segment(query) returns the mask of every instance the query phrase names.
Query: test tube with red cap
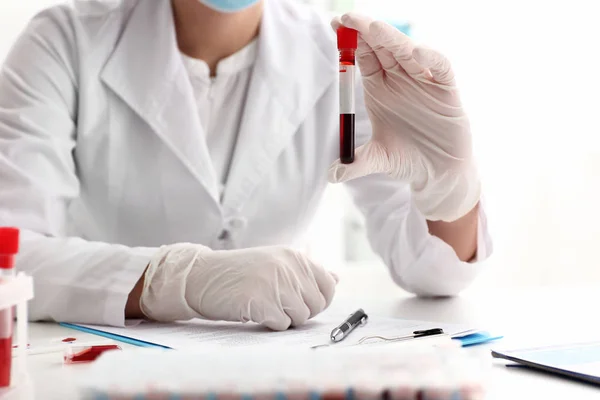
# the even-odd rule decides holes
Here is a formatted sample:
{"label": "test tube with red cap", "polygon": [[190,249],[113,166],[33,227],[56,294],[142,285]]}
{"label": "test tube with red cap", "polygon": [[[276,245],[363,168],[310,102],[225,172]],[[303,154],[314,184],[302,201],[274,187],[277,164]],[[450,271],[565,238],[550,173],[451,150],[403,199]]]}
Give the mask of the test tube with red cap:
{"label": "test tube with red cap", "polygon": [[355,55],[358,44],[358,31],[343,26],[337,29],[337,42],[339,54],[339,90],[340,112],[340,161],[344,164],[349,164],[354,161],[355,139]]}
{"label": "test tube with red cap", "polygon": [[[12,350],[13,318],[13,310],[10,306],[9,308],[0,310],[0,388],[9,386],[11,378]],[[3,280],[11,279],[14,275],[14,260],[19,248],[19,230],[15,228],[0,227],[0,279]]]}

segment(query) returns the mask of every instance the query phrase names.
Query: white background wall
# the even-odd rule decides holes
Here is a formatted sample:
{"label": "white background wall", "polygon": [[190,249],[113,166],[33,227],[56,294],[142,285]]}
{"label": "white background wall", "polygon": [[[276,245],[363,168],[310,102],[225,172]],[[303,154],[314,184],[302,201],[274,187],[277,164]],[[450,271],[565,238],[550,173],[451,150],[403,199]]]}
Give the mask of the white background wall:
{"label": "white background wall", "polygon": [[[578,0],[554,2],[537,0],[482,1],[478,0],[336,0],[313,0],[345,10],[353,6],[375,16],[391,16],[412,21],[417,39],[445,52],[451,58],[459,80],[464,102],[470,114],[485,187],[486,206],[495,243],[495,253],[479,284],[486,285],[551,285],[600,282],[600,181],[600,45],[599,7],[594,1]],[[342,191],[333,189],[310,233],[310,248],[314,255],[330,265],[339,265],[345,245],[341,229],[344,212],[337,205],[348,202]],[[41,8],[53,4],[55,0],[4,1],[0,6],[0,60],[29,17]],[[365,244],[353,238],[349,246],[357,248]]]}

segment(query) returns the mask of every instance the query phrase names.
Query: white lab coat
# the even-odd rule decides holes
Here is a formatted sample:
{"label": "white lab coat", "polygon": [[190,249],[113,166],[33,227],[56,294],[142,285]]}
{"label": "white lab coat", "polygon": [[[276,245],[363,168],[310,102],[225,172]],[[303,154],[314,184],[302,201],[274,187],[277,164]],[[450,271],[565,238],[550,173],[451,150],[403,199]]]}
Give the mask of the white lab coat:
{"label": "white lab coat", "polygon": [[[338,154],[338,109],[337,54],[333,33],[326,20],[293,0],[267,0],[259,40],[259,55],[253,71],[239,137],[222,200],[195,106],[193,92],[176,43],[170,1],[126,0],[85,8],[82,2],[52,8],[38,15],[19,39],[7,59],[0,76],[0,225],[15,225],[24,229],[19,267],[35,276],[35,299],[31,303],[31,318],[117,325],[124,324],[123,308],[130,290],[142,274],[157,246],[179,242],[199,243],[217,249],[292,243],[312,220],[327,183],[327,170]],[[380,176],[371,176],[348,184],[355,201],[365,215],[370,242],[389,267],[394,281],[411,292],[427,295],[452,295],[467,287],[481,268],[477,263],[461,263],[449,245],[428,234],[426,221],[412,204],[408,185]],[[359,92],[357,110],[357,143],[365,142],[370,134],[370,124]],[[480,217],[479,260],[490,250],[484,215]]]}

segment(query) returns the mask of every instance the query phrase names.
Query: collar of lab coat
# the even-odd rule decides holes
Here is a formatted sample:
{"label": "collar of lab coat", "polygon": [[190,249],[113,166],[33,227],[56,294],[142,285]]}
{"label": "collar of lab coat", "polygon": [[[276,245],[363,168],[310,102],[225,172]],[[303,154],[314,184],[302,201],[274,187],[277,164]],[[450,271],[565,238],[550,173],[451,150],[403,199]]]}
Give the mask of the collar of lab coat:
{"label": "collar of lab coat", "polygon": [[[288,0],[265,0],[265,8],[258,41],[258,57],[252,75],[236,148],[230,169],[222,204],[226,208],[239,211],[248,197],[314,106],[316,102],[333,82],[337,74],[336,51],[333,40],[318,34],[333,35],[331,30],[315,29],[315,18],[304,9]],[[195,106],[194,95],[178,49],[170,1],[141,1],[136,2],[116,48],[101,74],[101,79],[137,113],[175,154],[218,203],[219,197],[218,183]]]}

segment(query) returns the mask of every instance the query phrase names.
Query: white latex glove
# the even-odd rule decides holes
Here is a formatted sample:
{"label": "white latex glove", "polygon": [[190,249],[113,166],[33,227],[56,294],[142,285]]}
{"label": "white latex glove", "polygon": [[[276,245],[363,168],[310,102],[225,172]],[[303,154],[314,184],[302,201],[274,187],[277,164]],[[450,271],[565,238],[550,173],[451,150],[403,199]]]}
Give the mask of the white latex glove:
{"label": "white latex glove", "polygon": [[291,249],[280,247],[267,247],[220,251],[214,251],[204,246],[184,243],[161,247],[147,269],[140,304],[143,313],[152,320],[163,321],[187,320],[193,318],[245,322],[252,321],[266,326],[274,330],[282,330],[302,324],[328,307],[334,295],[337,278],[322,267],[314,263],[301,253]]}
{"label": "white latex glove", "polygon": [[444,56],[433,50],[415,46],[409,38],[397,29],[385,23],[351,13],[331,21],[335,30],[342,24],[359,31],[359,41],[356,55],[363,82],[365,103],[372,126],[373,135],[370,141],[356,150],[355,161],[351,164],[341,164],[338,159],[329,169],[329,180],[334,183],[341,182],[375,173],[383,173],[400,180],[410,183],[415,204],[428,220],[454,221],[473,209],[480,199],[480,181],[472,157],[471,133],[468,119],[462,107],[450,63]]}

